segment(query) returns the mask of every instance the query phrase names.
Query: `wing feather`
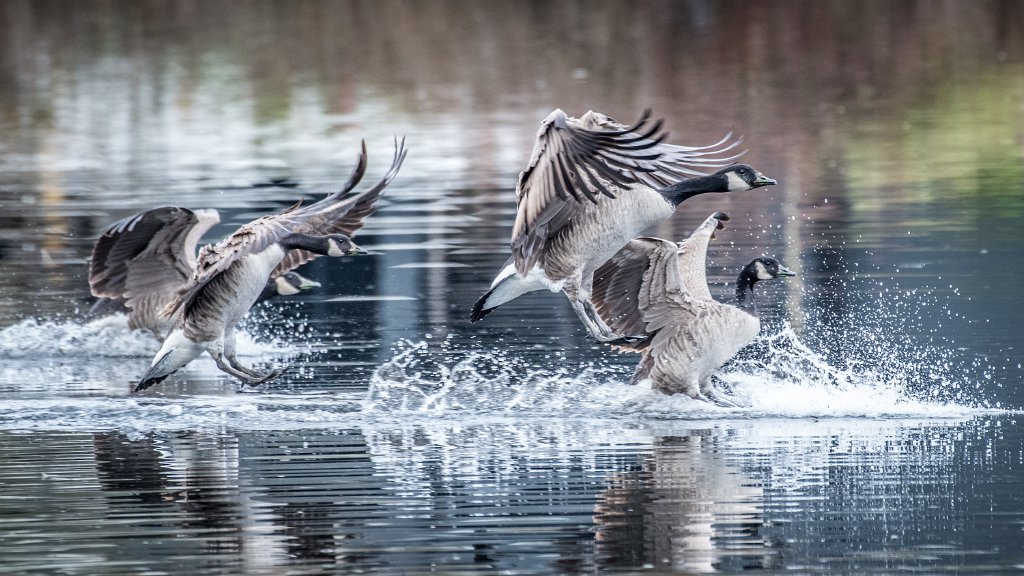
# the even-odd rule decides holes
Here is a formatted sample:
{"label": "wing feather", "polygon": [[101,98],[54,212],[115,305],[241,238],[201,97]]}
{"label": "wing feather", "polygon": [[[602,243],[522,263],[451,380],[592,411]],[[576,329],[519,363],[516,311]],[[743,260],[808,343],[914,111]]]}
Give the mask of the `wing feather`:
{"label": "wing feather", "polygon": [[664,144],[667,133],[662,130],[663,120],[650,121],[650,111],[646,110],[637,122],[627,127],[601,114],[589,112],[579,119],[568,117],[562,110],[555,110],[541,123],[531,157],[525,170],[520,173],[516,189],[517,213],[512,235],[511,246],[518,272],[525,274],[536,265],[545,244],[560,229],[544,224],[556,219],[567,223],[581,209],[583,203],[601,203],[601,197],[614,197],[625,188],[638,183],[657,188],[667,186],[671,181],[690,176],[703,175],[702,169],[725,166],[740,155],[722,156],[739,145],[737,141],[730,142],[731,133],[714,145],[698,147]]}
{"label": "wing feather", "polygon": [[[383,179],[365,192],[356,194],[350,193],[361,179],[365,170],[365,143],[362,148],[355,168],[343,188],[304,208],[301,201],[280,213],[264,216],[246,224],[216,245],[204,247],[199,253],[193,274],[174,299],[163,311],[164,317],[171,317],[183,308],[188,309],[208,284],[245,256],[258,253],[291,234],[324,235],[334,233],[351,235],[361,228],[365,218],[373,212],[375,203],[384,189],[397,174],[406,155],[404,139],[395,145],[396,150],[391,168]],[[319,256],[303,250],[289,250],[282,262],[272,272],[272,276],[283,274],[292,268],[283,269],[284,262],[293,267]]]}
{"label": "wing feather", "polygon": [[683,289],[699,300],[712,300],[706,277],[706,256],[710,240],[714,238],[716,231],[724,229],[724,222],[729,220],[728,215],[722,212],[716,212],[710,216],[688,237],[679,243],[677,253],[679,262],[678,267]]}
{"label": "wing feather", "polygon": [[199,252],[196,265],[190,278],[178,291],[174,299],[164,308],[162,315],[167,318],[173,317],[182,309],[188,309],[204,288],[208,284],[242,258],[262,251],[292,232],[286,226],[286,219],[289,214],[298,208],[298,204],[278,214],[264,216],[242,226],[232,234],[216,244],[204,246]]}
{"label": "wing feather", "polygon": [[[293,219],[296,223],[293,228],[294,232],[320,235],[333,234],[344,234],[352,238],[362,227],[366,219],[376,211],[376,204],[385,189],[396,176],[407,154],[404,137],[400,142],[396,141],[392,165],[384,177],[372,187],[360,192],[352,192],[364,175],[366,164],[366,150],[364,141],[356,167],[346,184],[339,190],[310,206],[307,212],[294,215]],[[272,273],[271,278],[280,276],[320,256],[306,250],[289,250],[282,261]]]}
{"label": "wing feather", "polygon": [[192,211],[181,207],[165,206],[146,211],[122,220],[106,228],[95,244],[90,263],[90,290],[96,297],[124,300],[129,308],[133,300],[151,295],[171,293],[187,281],[195,262],[196,246],[200,237],[220,220],[215,210]]}

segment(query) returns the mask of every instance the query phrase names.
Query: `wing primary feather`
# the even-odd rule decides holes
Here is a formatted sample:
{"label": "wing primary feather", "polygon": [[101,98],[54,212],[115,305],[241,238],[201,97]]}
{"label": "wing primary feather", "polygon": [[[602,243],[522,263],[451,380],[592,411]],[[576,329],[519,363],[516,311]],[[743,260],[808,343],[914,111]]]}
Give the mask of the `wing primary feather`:
{"label": "wing primary feather", "polygon": [[602,131],[602,133],[609,134],[619,134],[619,135],[631,133],[638,131],[643,125],[647,123],[651,116],[652,112],[650,108],[645,108],[640,117],[633,125],[621,130],[615,131]]}
{"label": "wing primary feather", "polygon": [[601,183],[600,179],[589,166],[585,164],[581,166],[581,170],[586,174],[588,182],[599,190],[600,193],[605,196],[610,198],[614,198],[617,196],[610,191]]}
{"label": "wing primary feather", "polygon": [[[557,172],[561,177],[562,183],[570,192],[577,201],[581,201],[580,193],[592,202],[596,201],[594,194],[586,184],[582,182],[576,169],[570,168],[566,163],[564,156],[560,155],[556,157],[556,164]],[[577,187],[575,182],[579,182],[581,185]]]}
{"label": "wing primary feather", "polygon": [[[642,132],[628,132],[625,134],[612,134],[606,131],[591,131],[590,133],[599,141],[603,143],[613,143],[618,147],[624,147],[650,139],[661,130],[664,122],[663,119],[658,119],[651,125]],[[667,135],[668,131],[662,134]]]}
{"label": "wing primary feather", "polygon": [[362,139],[360,152],[357,157],[357,163],[345,184],[337,191],[328,196],[328,198],[336,198],[346,194],[356,187],[364,176],[367,165],[366,141]]}

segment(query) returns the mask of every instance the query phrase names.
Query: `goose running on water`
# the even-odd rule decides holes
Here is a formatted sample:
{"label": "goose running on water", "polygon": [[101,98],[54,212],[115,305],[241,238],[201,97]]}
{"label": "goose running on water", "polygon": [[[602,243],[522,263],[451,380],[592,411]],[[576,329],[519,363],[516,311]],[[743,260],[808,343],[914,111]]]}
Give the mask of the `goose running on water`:
{"label": "goose running on water", "polygon": [[[235,326],[254,303],[274,272],[292,268],[319,256],[342,256],[366,253],[345,234],[337,232],[347,226],[360,227],[363,219],[373,211],[373,206],[355,202],[346,192],[353,188],[365,169],[365,146],[356,169],[343,189],[305,207],[300,202],[278,214],[265,216],[244,225],[219,243],[201,249],[191,278],[177,293],[163,313],[174,318],[174,327],[155,356],[149,369],[135,388],[136,393],[160,382],[205,351],[209,353],[221,370],[250,385],[260,384],[280,375],[283,369],[261,374],[238,363],[235,347]],[[386,176],[365,194],[378,196],[397,174],[406,155],[404,140],[396,144],[393,162]]]}
{"label": "goose running on water", "polygon": [[[193,210],[172,206],[164,206],[145,211],[112,224],[105,229],[95,243],[89,265],[89,281],[91,294],[98,298],[91,311],[95,317],[119,312],[127,314],[130,329],[146,329],[161,340],[169,333],[174,322],[160,313],[173,300],[177,291],[187,282],[195,266],[198,240],[220,220],[219,212],[212,209]],[[280,274],[276,270],[257,299],[258,303],[280,295],[292,295],[321,285],[290,270]],[[373,203],[379,195],[371,197],[364,194],[352,199],[352,205],[359,203]]]}
{"label": "goose running on water", "polygon": [[728,404],[732,402],[718,397],[712,385],[712,373],[758,336],[760,328],[753,288],[760,281],[796,275],[773,258],[759,257],[747,264],[739,274],[736,287],[736,305],[721,304],[712,298],[706,280],[706,253],[709,242],[729,217],[719,212],[709,217],[685,240],[677,244],[663,239],[641,237],[629,242],[595,273],[593,299],[595,308],[608,325],[617,330],[646,335],[642,340],[617,345],[620,350],[639,352],[642,356],[630,384],[646,384],[667,394],[683,393],[692,397]]}
{"label": "goose running on water", "polygon": [[649,112],[630,128],[591,110],[577,120],[556,109],[542,122],[528,166],[519,176],[516,192],[517,212],[511,239],[512,254],[487,291],[474,305],[470,319],[474,323],[497,307],[526,293],[543,289],[563,292],[594,339],[609,343],[634,336],[611,329],[596,312],[590,300],[594,271],[638,233],[669,218],[683,201],[699,194],[747,190],[776,183],[748,165],[732,165],[708,176],[699,170],[726,166],[739,155],[725,156],[739,141],[729,142],[730,134],[711,146],[695,147],[665,144],[660,119],[648,126]]}

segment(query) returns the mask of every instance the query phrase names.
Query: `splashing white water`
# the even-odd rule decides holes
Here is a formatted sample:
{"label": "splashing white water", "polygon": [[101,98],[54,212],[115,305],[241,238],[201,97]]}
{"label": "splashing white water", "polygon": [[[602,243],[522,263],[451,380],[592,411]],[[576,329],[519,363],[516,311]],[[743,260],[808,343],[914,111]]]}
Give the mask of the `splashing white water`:
{"label": "splashing white water", "polygon": [[428,343],[404,343],[393,358],[379,367],[373,376],[363,409],[365,413],[398,413],[440,416],[463,414],[546,417],[656,418],[685,419],[782,416],[861,417],[921,416],[930,417],[962,416],[986,411],[984,404],[937,400],[931,389],[959,386],[940,377],[927,388],[920,387],[920,376],[903,372],[871,370],[861,366],[845,369],[833,367],[820,355],[803,345],[788,325],[779,334],[758,340],[762,353],[730,363],[718,376],[743,407],[722,407],[684,396],[667,396],[657,391],[624,384],[630,376],[620,368],[596,366],[593,362],[576,366],[536,367],[506,353],[490,350],[445,350],[443,354],[430,351]]}
{"label": "splashing white water", "polygon": [[[89,321],[25,319],[0,331],[0,358],[53,357],[125,358],[130,357],[152,357],[160,347],[159,341],[146,331],[129,329],[126,316],[121,313]],[[277,339],[258,338],[240,329],[236,332],[238,355],[245,356],[281,355],[295,352],[294,346]]]}

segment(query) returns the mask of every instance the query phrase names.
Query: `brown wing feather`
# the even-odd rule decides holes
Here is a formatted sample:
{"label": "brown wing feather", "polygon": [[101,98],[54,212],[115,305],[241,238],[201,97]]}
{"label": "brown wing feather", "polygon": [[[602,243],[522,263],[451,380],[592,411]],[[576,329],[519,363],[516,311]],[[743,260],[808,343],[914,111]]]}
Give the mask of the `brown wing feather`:
{"label": "brown wing feather", "polygon": [[198,238],[220,220],[215,210],[190,211],[184,208],[167,206],[146,211],[118,222],[106,229],[95,245],[90,263],[90,285],[93,295],[124,301],[127,308],[133,308],[138,302],[169,300],[177,289],[188,280],[195,262],[195,252]]}
{"label": "brown wing feather", "polygon": [[691,147],[663,144],[666,134],[661,129],[661,120],[648,124],[651,114],[646,110],[638,122],[628,127],[598,113],[589,112],[579,119],[571,118],[560,110],[555,110],[541,124],[528,166],[520,175],[516,188],[517,214],[512,233],[511,246],[518,270],[522,275],[535,266],[547,241],[560,227],[553,224],[568,222],[584,202],[600,203],[601,196],[614,197],[624,188],[637,183],[659,188],[687,176],[704,175],[697,169],[724,166],[739,156],[721,157],[739,143],[729,141],[730,135],[713,145],[705,147]]}
{"label": "brown wing feather", "polygon": [[677,251],[679,261],[678,266],[683,288],[695,298],[702,300],[712,300],[706,277],[706,259],[708,247],[716,232],[725,228],[724,222],[729,220],[729,216],[722,212],[716,212],[710,216],[688,237],[681,242]]}
{"label": "brown wing feather", "polygon": [[228,237],[213,245],[207,245],[200,250],[192,276],[178,291],[175,298],[163,310],[163,317],[173,317],[181,308],[188,308],[206,285],[240,259],[248,255],[260,252],[290,233],[287,217],[299,207],[298,203],[281,213],[265,216],[244,225]]}
{"label": "brown wing feather", "polygon": [[[651,289],[649,285],[653,274],[652,266],[662,265],[675,250],[677,245],[662,239],[641,237],[632,240],[595,272],[591,300],[603,321],[616,333],[630,335],[648,334],[641,305],[641,292],[649,302]],[[638,351],[647,347],[649,339],[620,346],[620,349]]]}

